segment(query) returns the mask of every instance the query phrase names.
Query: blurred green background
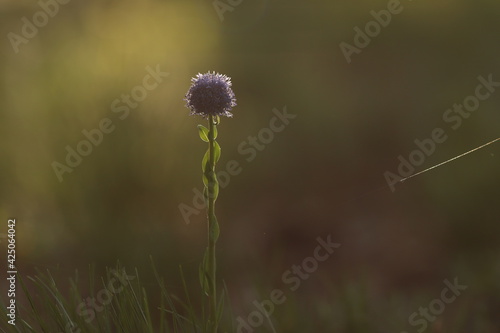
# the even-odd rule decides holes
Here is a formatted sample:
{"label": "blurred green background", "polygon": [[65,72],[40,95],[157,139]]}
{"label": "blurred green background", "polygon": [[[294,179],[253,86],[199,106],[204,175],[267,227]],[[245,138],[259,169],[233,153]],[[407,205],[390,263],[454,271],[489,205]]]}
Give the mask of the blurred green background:
{"label": "blurred green background", "polygon": [[[408,329],[408,315],[438,296],[444,280],[456,277],[470,288],[458,302],[466,307],[463,326],[494,333],[500,324],[493,310],[500,307],[499,183],[500,147],[498,143],[399,185],[393,194],[386,185],[384,172],[397,172],[399,154],[406,158],[416,147],[414,141],[429,138],[433,129],[441,127],[449,137],[416,171],[429,167],[499,137],[500,92],[493,93],[456,131],[443,121],[443,112],[473,94],[480,75],[500,81],[499,1],[401,1],[402,11],[348,63],[338,45],[342,42],[353,44],[355,30],[374,19],[369,11],[387,9],[387,1],[346,1],[248,0],[234,6],[220,18],[211,0],[73,1],[59,5],[58,12],[31,38],[14,48],[8,33],[22,34],[23,16],[31,21],[42,6],[37,1],[3,0],[0,4],[0,126],[0,232],[6,234],[7,218],[17,218],[17,265],[22,275],[32,274],[35,267],[54,269],[63,284],[76,268],[85,272],[93,262],[99,271],[120,261],[127,267],[138,267],[147,285],[151,274],[148,257],[152,255],[173,291],[181,286],[177,267],[182,264],[193,288],[197,288],[196,270],[206,243],[205,212],[190,216],[187,224],[179,209],[180,204],[192,205],[194,187],[201,189],[201,159],[207,145],[199,140],[196,125],[205,120],[188,116],[183,99],[193,76],[213,70],[231,76],[238,104],[231,119],[223,119],[218,131],[222,154],[218,169],[235,159],[243,169],[221,192],[216,206],[222,233],[218,248],[219,276],[227,282],[235,312],[244,316],[253,310],[252,300],[266,298],[274,288],[283,288],[282,273],[312,254],[317,238],[330,235],[341,246],[290,298],[296,303],[277,308],[274,323],[285,332],[301,321],[319,325],[335,313],[338,331],[358,331],[348,324],[349,308],[336,309],[340,294],[361,293],[371,306],[359,316],[366,318],[385,311],[371,332]],[[96,129],[103,118],[111,119],[115,127],[60,183],[51,163],[65,163],[67,145],[74,149],[85,137],[81,131]],[[124,120],[111,110],[113,101],[142,83],[149,66],[170,73]],[[269,125],[274,109],[285,109],[297,117],[248,163],[237,147]],[[295,306],[301,315],[290,315],[288,308]],[[432,330],[441,332],[441,326],[439,318]],[[415,303],[413,297],[429,294]]]}

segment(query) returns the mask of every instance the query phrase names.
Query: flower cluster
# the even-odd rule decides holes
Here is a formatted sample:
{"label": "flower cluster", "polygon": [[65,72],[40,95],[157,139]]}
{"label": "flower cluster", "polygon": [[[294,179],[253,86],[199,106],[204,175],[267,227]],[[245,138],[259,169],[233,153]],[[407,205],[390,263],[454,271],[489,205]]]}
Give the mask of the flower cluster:
{"label": "flower cluster", "polygon": [[228,76],[221,74],[208,72],[204,74],[199,74],[194,78],[192,78],[192,83],[188,91],[185,96],[186,105],[191,111],[190,115],[199,115],[208,118],[208,116],[221,116],[232,117],[232,107],[236,106],[236,99],[231,87],[231,80]]}

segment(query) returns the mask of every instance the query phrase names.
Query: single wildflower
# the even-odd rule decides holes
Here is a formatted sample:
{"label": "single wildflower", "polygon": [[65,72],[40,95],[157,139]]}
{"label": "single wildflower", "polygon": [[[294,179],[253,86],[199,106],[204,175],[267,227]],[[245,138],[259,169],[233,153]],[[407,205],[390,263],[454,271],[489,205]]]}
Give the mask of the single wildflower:
{"label": "single wildflower", "polygon": [[236,107],[236,99],[233,91],[231,88],[232,85],[230,77],[225,75],[213,72],[208,72],[204,74],[199,74],[195,77],[191,79],[192,83],[188,91],[185,96],[186,105],[191,111],[190,115],[199,115],[207,118],[210,116],[221,116],[232,117],[232,113],[230,112],[235,105]]}
{"label": "single wildflower", "polygon": [[235,96],[231,88],[231,79],[227,76],[213,72],[199,75],[192,79],[192,83],[185,97],[186,105],[191,111],[191,115],[200,115],[208,120],[208,128],[202,125],[198,125],[199,137],[209,145],[202,161],[204,191],[203,192],[204,198],[207,208],[208,232],[208,244],[199,269],[200,282],[203,290],[208,299],[207,333],[217,333],[220,319],[223,299],[217,301],[216,258],[216,245],[220,232],[219,225],[215,213],[215,204],[219,191],[219,185],[216,174],[216,164],[221,154],[221,148],[217,141],[217,126],[220,121],[220,116],[232,117],[231,109],[236,105]]}

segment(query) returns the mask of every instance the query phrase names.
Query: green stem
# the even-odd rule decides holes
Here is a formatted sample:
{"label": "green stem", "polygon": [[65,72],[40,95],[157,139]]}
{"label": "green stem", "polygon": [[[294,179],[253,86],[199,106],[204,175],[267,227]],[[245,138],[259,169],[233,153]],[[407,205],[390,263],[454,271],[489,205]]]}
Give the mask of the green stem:
{"label": "green stem", "polygon": [[215,139],[214,135],[215,131],[215,125],[213,116],[209,116],[209,131],[208,135],[209,143],[209,155],[208,182],[208,257],[207,272],[210,280],[208,281],[209,285],[209,319],[211,323],[211,333],[217,333],[218,321],[217,310],[216,287],[216,244],[218,233],[215,232],[216,227],[218,229],[215,213],[216,187],[218,185],[215,170]]}

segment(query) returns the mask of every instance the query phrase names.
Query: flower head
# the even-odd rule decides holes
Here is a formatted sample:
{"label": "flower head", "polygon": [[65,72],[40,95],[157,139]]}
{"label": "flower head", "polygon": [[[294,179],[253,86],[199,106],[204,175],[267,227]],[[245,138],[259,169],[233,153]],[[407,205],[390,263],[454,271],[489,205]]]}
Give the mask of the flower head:
{"label": "flower head", "polygon": [[206,118],[209,116],[221,116],[232,117],[232,107],[236,106],[236,99],[231,87],[231,80],[228,76],[221,74],[208,72],[204,74],[199,74],[194,78],[191,79],[192,83],[188,91],[185,96],[186,105],[191,111],[190,115],[199,115]]}

